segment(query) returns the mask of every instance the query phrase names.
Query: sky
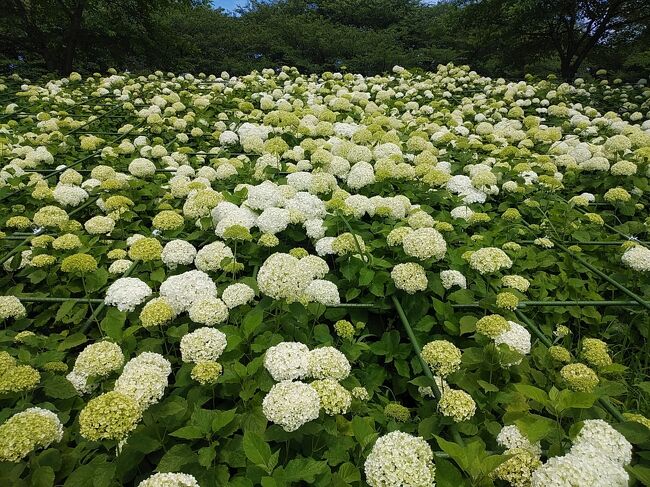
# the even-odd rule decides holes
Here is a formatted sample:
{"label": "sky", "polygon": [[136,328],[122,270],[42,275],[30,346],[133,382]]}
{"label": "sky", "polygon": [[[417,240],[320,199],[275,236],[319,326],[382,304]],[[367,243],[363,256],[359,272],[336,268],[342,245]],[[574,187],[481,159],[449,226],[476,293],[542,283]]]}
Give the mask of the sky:
{"label": "sky", "polygon": [[234,10],[237,6],[244,6],[247,4],[247,0],[213,0],[212,3],[215,7],[220,7],[226,10],[230,11]]}
{"label": "sky", "polygon": [[[221,7],[228,11],[232,11],[239,6],[246,6],[249,0],[212,0],[212,4],[216,7]],[[437,0],[425,0],[424,3],[436,3]]]}

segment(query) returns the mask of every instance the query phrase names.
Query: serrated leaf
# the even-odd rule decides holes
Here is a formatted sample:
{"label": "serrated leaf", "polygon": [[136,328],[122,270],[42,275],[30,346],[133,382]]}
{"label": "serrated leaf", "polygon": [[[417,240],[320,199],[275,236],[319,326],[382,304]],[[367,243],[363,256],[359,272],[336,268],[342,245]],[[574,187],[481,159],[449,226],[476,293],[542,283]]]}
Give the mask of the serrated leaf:
{"label": "serrated leaf", "polygon": [[305,481],[309,483],[313,483],[316,476],[326,472],[328,468],[327,463],[323,461],[319,461],[309,458],[301,458],[290,460],[284,468],[284,477],[287,482],[292,482]]}
{"label": "serrated leaf", "polygon": [[185,444],[176,444],[167,451],[160,460],[156,469],[157,472],[177,472],[184,466],[197,460],[197,457],[194,453],[189,445]]}
{"label": "serrated leaf", "polygon": [[171,433],[170,435],[178,438],[189,439],[196,439],[203,438],[205,435],[199,427],[189,425],[191,426],[185,426],[178,429]]}
{"label": "serrated leaf", "polygon": [[47,396],[57,399],[66,399],[77,396],[78,394],[74,387],[66,378],[57,375],[55,376],[49,377],[43,381],[44,390]]}
{"label": "serrated leaf", "polygon": [[215,432],[226,426],[233,421],[236,416],[237,412],[237,408],[225,411],[215,411],[215,417],[212,422],[212,431]]}

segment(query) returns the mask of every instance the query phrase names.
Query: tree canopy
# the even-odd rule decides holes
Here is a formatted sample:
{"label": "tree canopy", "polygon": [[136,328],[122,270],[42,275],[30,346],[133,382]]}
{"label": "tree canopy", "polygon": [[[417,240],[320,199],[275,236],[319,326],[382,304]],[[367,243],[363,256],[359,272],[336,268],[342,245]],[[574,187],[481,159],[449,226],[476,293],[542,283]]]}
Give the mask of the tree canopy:
{"label": "tree canopy", "polygon": [[650,64],[650,3],[645,0],[451,0],[429,5],[416,0],[299,0],[253,1],[233,15],[212,7],[208,0],[8,0],[0,13],[0,71],[34,74],[103,71],[110,67],[144,72],[158,69],[174,71],[211,72],[226,70],[236,74],[264,67],[295,66],[308,73],[342,69],[367,74],[384,72],[396,64],[411,68],[431,69],[441,62],[464,63],[489,76],[520,77],[527,73],[544,76],[552,72],[568,80],[603,67],[624,78],[646,77]]}

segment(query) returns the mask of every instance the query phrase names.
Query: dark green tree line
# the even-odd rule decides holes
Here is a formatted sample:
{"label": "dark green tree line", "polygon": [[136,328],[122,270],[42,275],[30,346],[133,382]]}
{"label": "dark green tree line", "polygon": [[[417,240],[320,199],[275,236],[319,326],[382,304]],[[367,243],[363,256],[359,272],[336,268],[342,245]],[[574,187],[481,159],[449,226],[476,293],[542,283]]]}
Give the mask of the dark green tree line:
{"label": "dark green tree line", "polygon": [[292,65],[308,73],[345,69],[366,74],[382,73],[396,64],[411,68],[432,69],[439,63],[467,64],[486,75],[519,78],[528,73],[543,76],[553,72],[568,80],[585,73],[587,68],[605,68],[629,79],[647,76],[650,65],[650,3],[646,0],[448,0],[433,4],[412,0],[254,0],[234,16],[212,7],[208,0],[5,0],[0,11],[0,71],[38,74],[103,71],[110,67],[146,72],[156,69],[212,73],[226,70],[238,75],[258,68]]}

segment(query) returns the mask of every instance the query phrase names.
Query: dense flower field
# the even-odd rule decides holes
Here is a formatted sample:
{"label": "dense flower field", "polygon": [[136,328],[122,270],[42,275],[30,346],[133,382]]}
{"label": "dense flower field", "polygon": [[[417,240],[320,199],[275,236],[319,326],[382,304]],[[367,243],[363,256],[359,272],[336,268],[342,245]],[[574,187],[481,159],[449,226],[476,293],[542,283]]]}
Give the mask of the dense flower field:
{"label": "dense flower field", "polygon": [[397,66],[390,75],[370,77],[348,74],[301,75],[294,69],[266,70],[241,77],[169,74],[72,76],[38,85],[16,77],[0,80],[0,217],[3,272],[0,277],[0,486],[283,486],[288,485],[617,487],[650,482],[650,398],[648,333],[650,326],[650,218],[650,90],[645,84],[533,81],[509,82],[482,77],[466,68],[447,65],[432,73],[411,73]]}

